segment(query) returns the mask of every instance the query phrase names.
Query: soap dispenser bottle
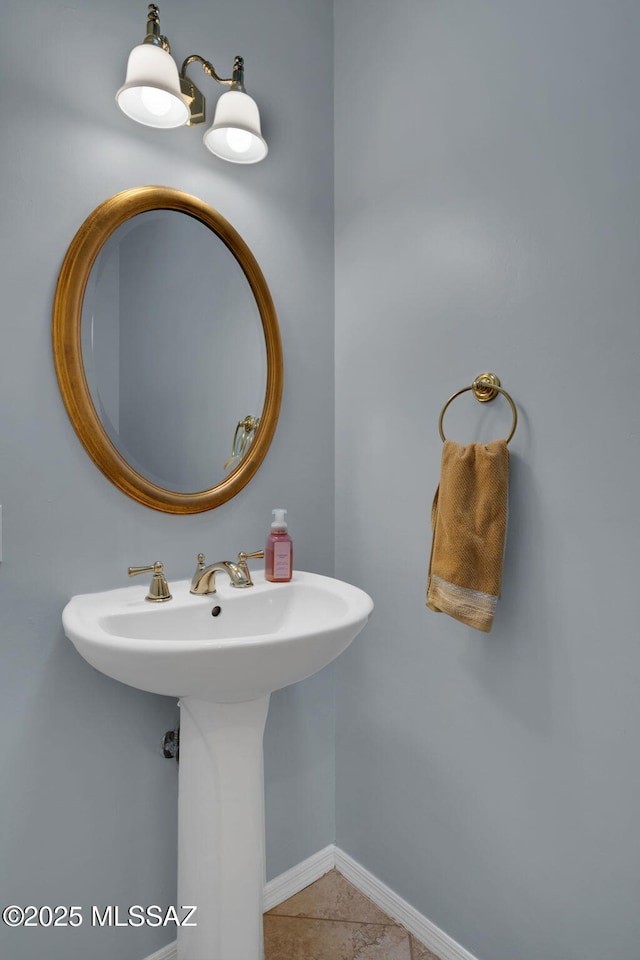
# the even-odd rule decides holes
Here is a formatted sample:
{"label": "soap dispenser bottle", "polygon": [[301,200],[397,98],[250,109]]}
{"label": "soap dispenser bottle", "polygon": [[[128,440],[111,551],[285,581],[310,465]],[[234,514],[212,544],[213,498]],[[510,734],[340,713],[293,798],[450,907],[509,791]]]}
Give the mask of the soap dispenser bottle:
{"label": "soap dispenser bottle", "polygon": [[266,542],[265,551],[265,579],[272,582],[287,582],[292,579],[293,561],[293,554],[292,541],[289,535],[285,509],[275,509],[272,511],[274,519],[271,525],[271,530]]}

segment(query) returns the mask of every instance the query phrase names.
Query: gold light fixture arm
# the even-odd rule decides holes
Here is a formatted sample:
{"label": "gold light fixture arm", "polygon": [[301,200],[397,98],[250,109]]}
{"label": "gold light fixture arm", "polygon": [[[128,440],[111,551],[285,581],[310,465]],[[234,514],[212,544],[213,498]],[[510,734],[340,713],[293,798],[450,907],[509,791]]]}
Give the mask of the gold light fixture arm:
{"label": "gold light fixture arm", "polygon": [[195,125],[205,122],[206,103],[204,95],[186,74],[187,67],[192,63],[199,63],[206,74],[219,84],[226,86],[233,90],[245,93],[244,82],[244,62],[242,57],[237,56],[234,61],[233,74],[232,78],[223,78],[218,75],[212,63],[199,55],[194,54],[184,59],[179,75],[181,90],[189,105],[190,115],[187,125]]}
{"label": "gold light fixture arm", "polygon": [[243,73],[243,67],[244,63],[242,57],[236,57],[234,63],[234,72],[232,78],[223,78],[218,75],[212,63],[199,55],[194,54],[186,58],[183,62],[180,72],[181,77],[186,78],[186,69],[189,64],[196,62],[200,64],[206,74],[220,84],[230,86],[236,83],[242,83],[243,77],[238,78],[237,73]]}

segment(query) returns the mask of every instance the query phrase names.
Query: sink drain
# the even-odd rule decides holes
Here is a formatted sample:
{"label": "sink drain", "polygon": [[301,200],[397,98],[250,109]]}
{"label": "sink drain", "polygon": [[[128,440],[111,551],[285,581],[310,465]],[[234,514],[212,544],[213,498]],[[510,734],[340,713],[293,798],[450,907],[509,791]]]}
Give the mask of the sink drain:
{"label": "sink drain", "polygon": [[212,608],[211,613],[212,616],[215,617],[219,616],[221,612],[221,608],[218,604]]}

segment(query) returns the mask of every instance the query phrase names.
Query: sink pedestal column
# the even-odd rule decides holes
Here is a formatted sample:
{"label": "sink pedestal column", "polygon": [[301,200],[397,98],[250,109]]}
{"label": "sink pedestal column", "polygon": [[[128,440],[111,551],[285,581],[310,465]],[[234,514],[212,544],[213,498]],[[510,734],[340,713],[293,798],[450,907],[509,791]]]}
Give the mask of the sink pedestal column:
{"label": "sink pedestal column", "polygon": [[198,906],[192,920],[198,927],[178,927],[178,960],[263,960],[262,912],[265,877],[263,735],[269,703],[268,695],[257,700],[233,703],[215,703],[189,697],[180,699],[180,745],[178,823],[178,906]]}

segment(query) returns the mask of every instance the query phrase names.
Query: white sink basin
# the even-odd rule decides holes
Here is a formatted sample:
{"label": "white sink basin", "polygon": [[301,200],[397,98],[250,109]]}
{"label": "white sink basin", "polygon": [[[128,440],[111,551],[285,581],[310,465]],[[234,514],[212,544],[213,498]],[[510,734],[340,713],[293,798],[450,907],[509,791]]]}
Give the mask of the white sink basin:
{"label": "white sink basin", "polygon": [[254,574],[254,587],[234,590],[222,572],[217,575],[217,593],[199,597],[189,593],[190,581],[171,582],[173,600],[163,603],[146,602],[146,584],[73,597],[63,611],[63,629],[81,655],[96,669],[119,681],[149,692],[221,702],[250,701],[315,673],[343,652],[367,621],[373,605],[369,596],[358,588],[338,580],[297,570],[289,583],[269,583],[260,570]]}

